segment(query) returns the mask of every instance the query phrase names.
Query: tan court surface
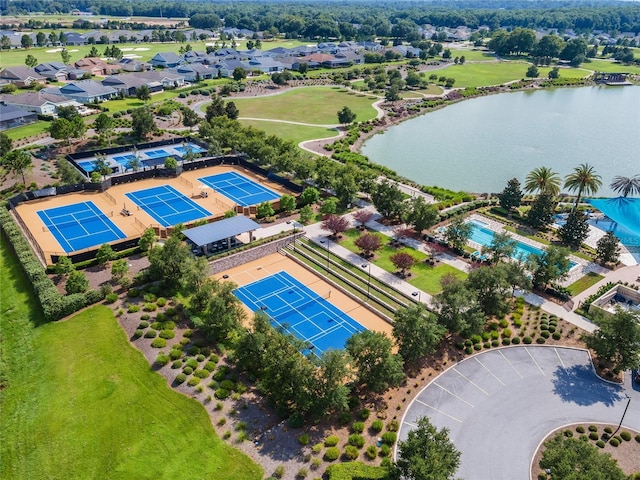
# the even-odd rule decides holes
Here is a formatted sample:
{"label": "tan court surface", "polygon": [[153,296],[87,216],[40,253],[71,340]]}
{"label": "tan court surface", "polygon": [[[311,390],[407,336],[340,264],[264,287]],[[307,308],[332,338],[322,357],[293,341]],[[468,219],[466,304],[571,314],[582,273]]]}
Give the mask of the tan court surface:
{"label": "tan court surface", "polygon": [[[228,281],[232,281],[240,287],[282,271],[285,271],[316,293],[326,298],[332,304],[347,314],[369,330],[386,333],[391,338],[392,326],[380,317],[369,310],[360,302],[354,300],[324,280],[322,276],[310,271],[291,259],[276,253],[214,275],[216,279],[223,280],[223,275],[229,275]],[[245,307],[248,314],[248,324],[254,312]]]}
{"label": "tan court surface", "polygon": [[[158,226],[157,221],[143,210],[139,208],[124,194],[163,185],[169,185],[207,210],[212,213],[212,217],[222,217],[225,212],[233,208],[234,204],[232,200],[210,189],[202,189],[198,178],[233,171],[238,173],[280,194],[291,193],[280,185],[239,166],[231,165],[222,165],[182,173],[178,178],[148,179],[114,186],[102,193],[93,192],[74,193],[44,198],[20,204],[15,210],[24,223],[41,250],[47,263],[52,264],[51,255],[68,255],[38,217],[37,211],[83,202],[91,201],[129,238],[140,236],[145,229],[151,226]],[[125,207],[131,212],[131,216],[124,216],[120,213]],[[206,198],[200,197],[203,190],[209,194]]]}

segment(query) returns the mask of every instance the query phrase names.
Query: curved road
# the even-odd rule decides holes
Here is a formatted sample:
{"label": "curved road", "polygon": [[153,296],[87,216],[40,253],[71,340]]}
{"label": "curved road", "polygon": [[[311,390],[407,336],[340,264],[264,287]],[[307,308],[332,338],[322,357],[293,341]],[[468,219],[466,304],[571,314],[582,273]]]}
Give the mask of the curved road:
{"label": "curved road", "polygon": [[422,390],[409,406],[400,427],[399,440],[405,439],[419,417],[426,416],[439,428],[446,427],[450,429],[450,437],[462,454],[458,475],[466,480],[507,479],[530,479],[530,463],[540,443],[551,431],[568,424],[580,422],[618,424],[627,403],[627,394],[631,399],[623,426],[640,432],[640,388],[631,386],[630,374],[626,375],[624,385],[613,384],[596,377],[588,351],[563,347],[530,345],[495,349],[466,358],[441,374]]}

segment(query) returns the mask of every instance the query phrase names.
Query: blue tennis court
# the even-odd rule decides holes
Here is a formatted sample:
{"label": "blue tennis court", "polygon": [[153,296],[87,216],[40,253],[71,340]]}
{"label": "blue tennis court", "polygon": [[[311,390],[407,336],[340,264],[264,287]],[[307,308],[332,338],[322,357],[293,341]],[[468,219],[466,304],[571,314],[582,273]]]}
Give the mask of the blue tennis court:
{"label": "blue tennis court", "polygon": [[147,151],[143,154],[152,159],[166,157],[170,155],[167,151],[160,149],[161,150]]}
{"label": "blue tennis court", "polygon": [[294,335],[307,344],[308,352],[312,352],[319,356],[328,349],[343,349],[348,338],[354,334],[366,330],[363,326],[333,305],[323,296],[319,295],[308,288],[286,272],[282,271],[275,274],[234,290],[234,294],[248,307],[253,311],[263,310],[271,319],[274,327],[281,327],[287,332]]}
{"label": "blue tennis court", "polygon": [[128,193],[124,194],[130,199],[140,208],[149,214],[163,226],[167,227],[203,218],[210,217],[212,214],[179,192],[169,185],[160,186]]}
{"label": "blue tennis court", "polygon": [[175,146],[174,149],[182,158],[187,152],[190,152],[195,154],[197,153],[201,153],[205,151],[203,148],[197,145],[192,143],[189,143],[184,146]]}
{"label": "blue tennis court", "polygon": [[244,207],[259,204],[263,202],[278,199],[280,195],[253,181],[235,172],[228,172],[197,179],[224,195],[239,205]]}
{"label": "blue tennis court", "polygon": [[100,209],[91,201],[79,203],[38,211],[37,214],[64,250],[68,253],[126,238],[125,234],[114,225]]}
{"label": "blue tennis court", "polygon": [[117,163],[126,168],[128,168],[129,163],[134,160],[136,159],[136,155],[131,154],[127,154],[127,155],[116,156],[112,158],[117,162]]}

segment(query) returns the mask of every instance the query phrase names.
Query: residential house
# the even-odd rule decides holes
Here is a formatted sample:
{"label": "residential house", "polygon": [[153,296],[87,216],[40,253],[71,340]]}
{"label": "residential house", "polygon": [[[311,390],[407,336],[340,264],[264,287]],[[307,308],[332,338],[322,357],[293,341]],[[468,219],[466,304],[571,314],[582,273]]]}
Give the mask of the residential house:
{"label": "residential house", "polygon": [[74,65],[76,68],[84,70],[90,73],[91,75],[104,76],[115,74],[121,70],[121,66],[118,64],[110,64],[103,60],[97,57],[85,57],[75,62]]}
{"label": "residential house", "polygon": [[209,79],[217,77],[218,72],[215,68],[211,68],[205,65],[198,63],[181,65],[173,69],[168,70],[167,72],[173,72],[183,76],[186,81],[191,82],[195,82],[198,78],[201,80]]}
{"label": "residential house", "polygon": [[75,32],[65,32],[66,40],[66,46],[78,46],[85,45],[89,44],[87,35]]}
{"label": "residential house", "polygon": [[46,84],[46,78],[35,71],[35,69],[25,66],[14,66],[12,67],[8,67],[0,71],[0,78],[21,88],[25,88],[33,86],[35,84]]}
{"label": "residential house", "polygon": [[148,87],[151,93],[163,91],[163,86],[158,80],[150,80],[138,74],[127,73],[129,74],[125,74],[113,75],[106,78],[102,81],[102,85],[113,88],[119,92],[126,96],[135,96],[137,89],[144,85]]}
{"label": "residential house", "polygon": [[117,90],[109,86],[105,86],[98,82],[93,80],[82,80],[70,82],[60,88],[54,87],[50,87],[43,90],[44,93],[52,93],[62,95],[68,98],[76,100],[83,104],[99,102],[111,99],[118,94]]}
{"label": "residential house", "polygon": [[219,76],[223,77],[228,78],[233,76],[233,72],[235,68],[239,67],[243,69],[247,72],[251,72],[251,66],[247,63],[239,60],[231,59],[225,59],[218,62],[215,66],[219,73]]}
{"label": "residential house", "polygon": [[185,62],[190,63],[204,63],[208,56],[207,52],[201,51],[187,51],[183,56]]}
{"label": "residential house", "polygon": [[128,72],[136,72],[147,71],[152,70],[153,66],[149,63],[143,62],[133,58],[129,58],[125,57],[118,61],[123,71]]}
{"label": "residential house", "polygon": [[375,42],[369,41],[363,41],[365,42],[360,42],[359,45],[367,51],[372,52],[380,52],[384,47],[380,44]]}
{"label": "residential house", "polygon": [[323,61],[321,64],[323,67],[330,68],[348,67],[349,66],[362,64],[364,63],[364,59],[363,55],[353,52],[347,51],[345,52],[340,52]]}
{"label": "residential house", "polygon": [[400,55],[405,58],[418,58],[421,52],[421,49],[406,45],[396,45],[398,46],[391,47],[390,50]]}
{"label": "residential house", "polygon": [[172,52],[162,52],[156,54],[150,61],[151,65],[156,68],[172,68],[176,67],[184,62],[183,58],[176,54]]}
{"label": "residential house", "polygon": [[261,72],[269,74],[283,71],[285,67],[284,64],[277,60],[269,57],[260,57],[256,58],[252,58],[247,62],[251,70],[260,70]]}
{"label": "residential house", "polygon": [[34,70],[40,75],[45,77],[48,81],[55,82],[59,82],[67,80],[68,72],[69,67],[65,64],[61,62],[52,62],[48,63],[42,63],[34,67]]}
{"label": "residential house", "polygon": [[16,107],[0,104],[0,131],[2,131],[36,122],[38,119],[35,113],[26,111]]}
{"label": "residential house", "polygon": [[49,94],[40,92],[27,92],[15,95],[4,95],[0,96],[0,101],[2,104],[19,108],[25,111],[47,116],[54,116],[58,108],[62,107],[73,106],[77,108],[81,106],[77,101],[71,100],[60,95]]}

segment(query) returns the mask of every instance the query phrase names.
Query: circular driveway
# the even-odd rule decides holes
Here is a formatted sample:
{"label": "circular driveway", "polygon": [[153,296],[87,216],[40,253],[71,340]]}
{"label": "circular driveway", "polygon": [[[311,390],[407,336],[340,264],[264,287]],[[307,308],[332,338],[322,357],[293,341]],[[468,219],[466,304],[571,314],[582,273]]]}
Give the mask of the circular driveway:
{"label": "circular driveway", "polygon": [[469,357],[446,370],[422,390],[409,406],[401,422],[399,440],[405,440],[409,431],[416,426],[417,419],[426,415],[437,428],[448,427],[450,437],[462,454],[458,476],[467,480],[510,479],[530,479],[530,463],[540,442],[552,431],[564,425],[578,422],[619,424],[627,402],[627,394],[631,399],[623,426],[640,432],[640,391],[631,387],[630,375],[626,374],[624,386],[603,381],[595,375],[589,354],[584,350],[551,346],[520,346],[495,349]]}

